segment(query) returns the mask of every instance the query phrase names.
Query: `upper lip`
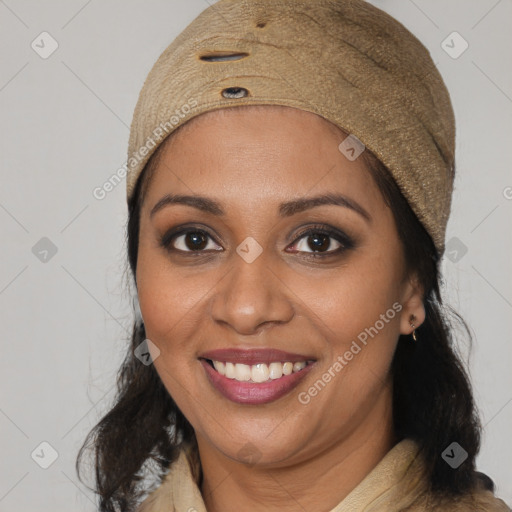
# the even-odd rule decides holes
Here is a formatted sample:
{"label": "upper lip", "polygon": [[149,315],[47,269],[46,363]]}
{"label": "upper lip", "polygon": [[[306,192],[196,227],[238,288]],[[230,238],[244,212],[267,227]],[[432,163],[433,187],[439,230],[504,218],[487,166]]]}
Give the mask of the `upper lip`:
{"label": "upper lip", "polygon": [[226,348],[224,349],[219,349],[206,352],[200,355],[199,358],[223,362],[240,363],[240,364],[253,365],[260,363],[264,363],[269,364],[273,362],[291,362],[312,361],[316,360],[313,357],[306,355],[287,352],[275,349],[266,348],[250,349],[238,349]]}

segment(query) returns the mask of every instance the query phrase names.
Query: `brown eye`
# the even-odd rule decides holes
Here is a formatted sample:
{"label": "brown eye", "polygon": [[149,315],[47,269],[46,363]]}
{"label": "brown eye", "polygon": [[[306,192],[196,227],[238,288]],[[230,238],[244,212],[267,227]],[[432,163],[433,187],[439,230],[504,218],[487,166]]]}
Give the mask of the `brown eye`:
{"label": "brown eye", "polygon": [[191,250],[200,250],[204,249],[207,245],[207,237],[203,233],[197,232],[190,232],[184,235],[184,242],[186,247]]}
{"label": "brown eye", "polygon": [[334,246],[334,250],[337,250],[342,245],[327,234],[321,233],[317,233],[308,235],[302,237],[299,242],[296,246],[297,250],[301,252],[307,252],[308,247],[312,252],[333,252],[332,246],[334,241],[334,245],[338,244],[338,247]]}
{"label": "brown eye", "polygon": [[219,250],[215,244],[209,246],[209,241],[213,239],[208,233],[202,230],[194,229],[189,229],[187,230],[181,230],[180,232],[167,234],[162,238],[161,243],[167,250],[187,253],[194,252],[203,252],[206,250]]}
{"label": "brown eye", "polygon": [[302,252],[309,255],[320,256],[329,256],[342,253],[342,252],[355,246],[354,242],[345,234],[324,226],[311,227],[307,230],[300,233],[293,244],[293,252]]}

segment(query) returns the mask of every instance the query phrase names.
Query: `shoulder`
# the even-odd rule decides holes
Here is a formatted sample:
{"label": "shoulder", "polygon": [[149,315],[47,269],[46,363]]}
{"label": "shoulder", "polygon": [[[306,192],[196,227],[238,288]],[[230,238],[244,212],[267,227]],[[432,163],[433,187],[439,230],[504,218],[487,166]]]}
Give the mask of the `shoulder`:
{"label": "shoulder", "polygon": [[197,473],[196,462],[188,447],[183,447],[180,451],[178,457],[170,464],[169,469],[159,485],[152,491],[146,497],[135,512],[182,512],[186,511],[207,512],[197,483]]}
{"label": "shoulder", "polygon": [[401,484],[401,490],[409,490],[410,499],[409,504],[402,502],[395,509],[401,512],[474,512],[512,512],[511,508],[501,499],[495,495],[495,488],[493,480],[483,473],[475,471],[474,487],[466,493],[461,495],[442,495],[432,492],[429,487],[425,473],[425,461],[419,452],[417,457],[412,465],[407,468],[406,475]]}
{"label": "shoulder", "polygon": [[492,491],[481,486],[472,492],[462,496],[436,497],[426,494],[421,496],[408,508],[402,512],[422,512],[426,511],[451,512],[511,512],[512,509],[502,500],[494,495]]}

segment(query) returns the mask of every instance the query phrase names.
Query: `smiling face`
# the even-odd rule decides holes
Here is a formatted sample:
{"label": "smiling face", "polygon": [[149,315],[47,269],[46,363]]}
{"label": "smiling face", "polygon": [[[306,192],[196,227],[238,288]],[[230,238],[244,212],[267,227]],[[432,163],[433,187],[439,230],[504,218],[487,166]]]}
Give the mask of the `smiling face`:
{"label": "smiling face", "polygon": [[[337,148],[347,135],[318,115],[286,107],[268,106],[226,109],[201,115],[184,126],[164,147],[142,202],[136,282],[146,335],[161,351],[154,363],[163,383],[196,432],[202,458],[213,453],[246,462],[250,450],[256,451],[258,463],[282,466],[305,460],[356,438],[369,440],[376,431],[391,433],[391,377],[389,371],[398,336],[412,331],[409,319],[414,313],[416,328],[425,318],[420,294],[406,274],[404,257],[393,217],[362,158],[350,162]],[[196,199],[177,201],[176,196],[191,196]],[[322,195],[324,200],[303,201]]]}

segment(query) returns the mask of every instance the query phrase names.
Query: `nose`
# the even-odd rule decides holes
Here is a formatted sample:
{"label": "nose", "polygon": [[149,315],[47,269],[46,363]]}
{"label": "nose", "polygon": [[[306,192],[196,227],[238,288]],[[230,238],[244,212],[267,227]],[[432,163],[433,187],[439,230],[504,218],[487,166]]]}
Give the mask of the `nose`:
{"label": "nose", "polygon": [[232,257],[234,261],[230,271],[218,285],[217,292],[212,297],[211,314],[214,321],[229,327],[241,335],[254,335],[275,324],[284,324],[290,321],[294,315],[293,303],[291,299],[292,294],[280,278],[277,270],[270,267],[264,252],[254,261],[249,263],[236,254]]}

